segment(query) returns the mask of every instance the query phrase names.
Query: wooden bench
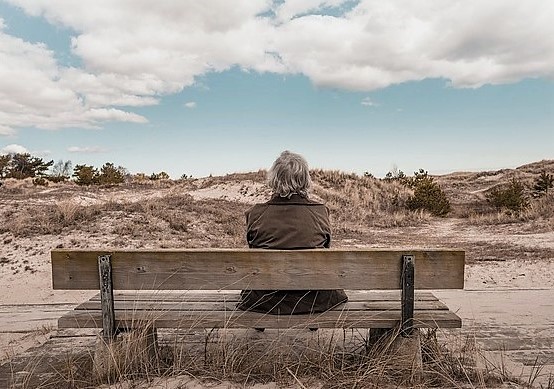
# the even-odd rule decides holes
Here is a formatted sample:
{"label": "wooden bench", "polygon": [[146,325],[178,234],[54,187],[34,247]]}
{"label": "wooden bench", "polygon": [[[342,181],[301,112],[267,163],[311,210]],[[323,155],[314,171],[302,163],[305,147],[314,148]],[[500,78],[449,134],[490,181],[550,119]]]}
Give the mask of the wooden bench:
{"label": "wooden bench", "polygon": [[[367,249],[295,250],[225,249],[147,250],[72,250],[60,249],[51,251],[53,289],[100,290],[100,293],[61,317],[58,322],[58,328],[103,328],[104,339],[111,340],[119,330],[132,328],[138,324],[147,322],[155,328],[391,328],[401,325],[403,335],[410,335],[412,328],[461,328],[461,319],[426,289],[463,289],[465,253],[459,250],[417,249],[411,250]],[[279,316],[236,310],[239,289],[345,289],[350,301],[324,313]]]}

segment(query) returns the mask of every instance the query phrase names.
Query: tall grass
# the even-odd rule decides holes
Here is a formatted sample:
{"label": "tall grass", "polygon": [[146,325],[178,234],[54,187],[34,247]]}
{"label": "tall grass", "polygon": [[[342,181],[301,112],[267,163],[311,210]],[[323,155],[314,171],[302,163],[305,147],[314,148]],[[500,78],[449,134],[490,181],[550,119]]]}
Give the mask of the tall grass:
{"label": "tall grass", "polygon": [[393,227],[418,225],[427,221],[431,218],[428,213],[419,211],[413,212],[407,209],[406,202],[413,193],[410,189],[398,182],[387,182],[371,177],[360,177],[355,174],[351,174],[335,171],[313,170],[311,174],[314,182],[314,194],[323,200],[330,209],[333,222],[340,228],[354,225],[362,227]]}
{"label": "tall grass", "polygon": [[554,195],[551,194],[534,200],[530,202],[529,207],[519,213],[502,211],[475,213],[471,213],[467,215],[469,223],[473,225],[495,225],[504,224],[527,223],[529,224],[528,228],[536,232],[554,231]]}
{"label": "tall grass", "polygon": [[[68,355],[63,367],[54,371],[41,387],[93,388],[106,383],[111,388],[149,388],[152,383],[167,380],[188,382],[192,376],[202,382],[230,382],[240,386],[248,384],[276,382],[280,385],[296,387],[340,388],[474,388],[495,387],[508,382],[519,383],[507,371],[504,365],[480,365],[483,355],[472,336],[456,335],[457,344],[438,342],[435,331],[424,332],[421,338],[423,362],[422,371],[416,376],[398,355],[394,345],[397,333],[393,332],[373,344],[369,343],[367,332],[359,330],[320,330],[314,333],[306,329],[268,330],[261,334],[251,330],[235,330],[225,329],[205,331],[203,341],[193,342],[183,341],[182,334],[167,334],[160,342],[160,349],[153,353],[150,326],[145,322],[143,326],[126,335],[119,341],[106,345],[100,340],[96,355]],[[37,378],[32,375],[39,360],[33,360],[24,377],[19,374],[20,388],[36,387]],[[202,330],[191,328],[188,332],[197,332]]]}
{"label": "tall grass", "polygon": [[112,201],[89,205],[82,205],[72,199],[66,199],[55,204],[23,205],[0,211],[0,218],[4,221],[0,226],[0,233],[10,232],[16,237],[27,237],[41,235],[58,235],[65,231],[78,230],[89,233],[111,233],[122,239],[131,238],[145,242],[154,242],[165,239],[173,239],[179,247],[195,246],[202,247],[235,247],[244,245],[244,213],[249,205],[223,200],[195,200],[187,194],[169,194],[162,197],[149,199],[138,202],[120,202]]}

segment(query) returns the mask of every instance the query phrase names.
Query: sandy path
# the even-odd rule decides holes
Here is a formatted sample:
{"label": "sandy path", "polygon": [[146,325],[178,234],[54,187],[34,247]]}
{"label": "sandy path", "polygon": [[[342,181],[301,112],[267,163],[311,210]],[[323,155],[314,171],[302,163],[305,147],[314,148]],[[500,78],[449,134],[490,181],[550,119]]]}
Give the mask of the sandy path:
{"label": "sandy path", "polygon": [[550,377],[554,378],[554,289],[492,290],[436,291],[435,294],[463,319],[462,335],[475,339],[477,343],[486,353],[488,358],[499,364],[506,363],[511,372],[527,382],[534,371],[534,366],[542,366],[542,370],[534,382],[535,386],[541,384],[547,388]]}

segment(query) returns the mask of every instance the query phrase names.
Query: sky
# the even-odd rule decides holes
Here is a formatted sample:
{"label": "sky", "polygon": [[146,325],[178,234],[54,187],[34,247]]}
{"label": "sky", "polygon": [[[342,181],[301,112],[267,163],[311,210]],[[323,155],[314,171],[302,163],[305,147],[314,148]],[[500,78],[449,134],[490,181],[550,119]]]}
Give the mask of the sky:
{"label": "sky", "polygon": [[168,172],[173,179],[184,174],[195,177],[253,171],[269,167],[283,149],[304,154],[311,167],[382,176],[395,168],[410,174],[421,167],[433,174],[511,168],[554,156],[554,0],[469,0],[461,1],[409,0],[235,0],[157,0],[0,0],[0,153],[27,152],[48,160],[61,160],[100,167],[107,161],[126,168],[132,173]]}

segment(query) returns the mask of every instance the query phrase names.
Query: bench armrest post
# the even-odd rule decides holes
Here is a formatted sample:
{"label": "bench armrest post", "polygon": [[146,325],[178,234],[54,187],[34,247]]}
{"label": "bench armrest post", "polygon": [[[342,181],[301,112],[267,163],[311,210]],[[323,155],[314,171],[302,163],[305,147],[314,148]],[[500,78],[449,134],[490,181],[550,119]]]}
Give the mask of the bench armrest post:
{"label": "bench armrest post", "polygon": [[106,342],[110,342],[114,339],[116,334],[113,289],[111,259],[111,255],[100,255],[98,258],[98,262],[100,281],[100,291],[102,315],[102,319],[103,337]]}
{"label": "bench armrest post", "polygon": [[414,275],[415,255],[402,255],[402,272],[401,279],[402,285],[401,308],[401,335],[405,337],[410,336],[413,330],[414,302],[414,289],[415,279]]}

